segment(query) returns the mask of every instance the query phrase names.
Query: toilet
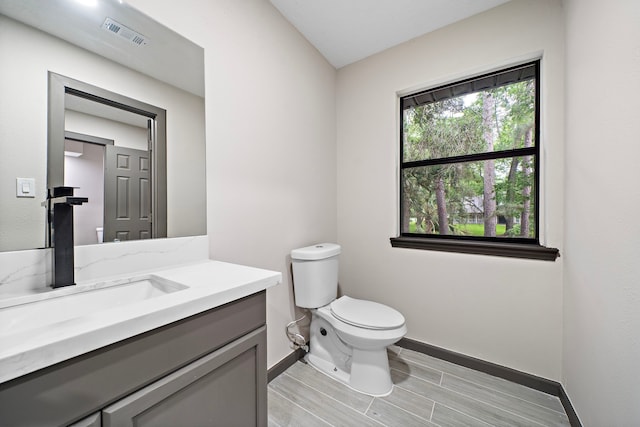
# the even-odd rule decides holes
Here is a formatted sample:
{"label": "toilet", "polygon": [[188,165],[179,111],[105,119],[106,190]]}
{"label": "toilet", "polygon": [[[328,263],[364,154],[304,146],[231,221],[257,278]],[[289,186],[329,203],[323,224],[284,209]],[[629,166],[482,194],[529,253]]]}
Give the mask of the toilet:
{"label": "toilet", "polygon": [[311,315],[309,350],[304,359],[315,368],[355,390],[373,396],[385,396],[391,393],[393,385],[391,379],[386,348],[401,339],[407,331],[403,315],[391,307],[375,302],[343,296],[337,299],[338,273],[338,257],[342,248],[338,245],[329,242],[291,250],[295,300],[296,306],[310,309]]}

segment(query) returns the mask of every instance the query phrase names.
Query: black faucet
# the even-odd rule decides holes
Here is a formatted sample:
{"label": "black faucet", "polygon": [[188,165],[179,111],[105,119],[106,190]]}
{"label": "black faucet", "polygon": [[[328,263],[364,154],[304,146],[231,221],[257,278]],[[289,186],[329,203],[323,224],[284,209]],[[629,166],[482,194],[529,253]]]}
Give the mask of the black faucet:
{"label": "black faucet", "polygon": [[[75,285],[74,278],[74,247],[73,206],[80,205],[89,201],[87,197],[73,197],[74,187],[55,187],[48,193],[48,200],[49,222],[52,227],[50,229],[53,235],[52,239],[53,253],[53,288]],[[53,213],[53,217],[51,220],[51,213]]]}

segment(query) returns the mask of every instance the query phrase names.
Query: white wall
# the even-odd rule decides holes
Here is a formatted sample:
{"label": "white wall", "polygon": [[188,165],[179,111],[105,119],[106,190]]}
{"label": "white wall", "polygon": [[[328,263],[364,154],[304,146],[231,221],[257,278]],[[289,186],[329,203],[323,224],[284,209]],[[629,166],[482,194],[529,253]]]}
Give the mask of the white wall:
{"label": "white wall", "polygon": [[[25,27],[0,15],[0,57],[5,58],[0,69],[0,135],[0,200],[2,200],[2,215],[0,219],[0,251],[38,248],[45,246],[46,212],[41,203],[46,197],[47,156],[46,152],[47,130],[47,92],[46,73],[40,80],[36,70],[26,66],[16,66],[29,61],[29,56],[26,46],[21,44],[22,37],[29,37]],[[34,198],[16,198],[15,177],[35,178],[36,190]],[[24,80],[29,83],[24,85],[16,84]],[[43,91],[40,97],[39,90]]]}
{"label": "white wall", "polygon": [[397,164],[398,160],[398,92],[425,88],[542,55],[542,180],[541,185],[542,239],[547,246],[560,248],[562,254],[563,178],[563,35],[562,9],[559,0],[515,0],[502,6],[400,45],[339,70],[337,86],[338,194],[338,241],[342,246],[340,284],[345,293],[391,305],[403,313],[408,325],[407,337],[551,379],[560,380],[562,332],[562,258],[549,262],[393,248],[388,239],[398,234]]}
{"label": "white wall", "polygon": [[640,116],[640,4],[635,0],[619,0],[607,2],[596,0],[565,0],[566,18],[567,79],[566,84],[566,151],[565,210],[566,214],[564,272],[564,338],[563,383],[584,426],[640,426],[640,288],[639,284],[640,224],[635,215],[640,209],[640,175],[637,164],[640,153],[638,123]]}
{"label": "white wall", "polygon": [[272,366],[292,351],[284,334],[284,327],[295,315],[290,276],[289,250],[320,241],[336,241],[335,69],[265,0],[191,0],[181,2],[179,8],[173,3],[150,0],[130,0],[129,3],[205,48],[205,73],[207,128],[207,160],[208,230],[212,258],[265,268],[283,272],[284,283],[267,291],[268,365]]}
{"label": "white wall", "polygon": [[[46,198],[47,87],[49,70],[162,108],[167,110],[167,182],[168,236],[203,234],[205,227],[205,184],[204,112],[203,99],[148,77],[0,15],[0,56],[3,60],[0,70],[0,180],[0,200],[2,200],[3,214],[0,220],[0,251],[43,247],[46,227],[44,209],[39,205]],[[32,199],[15,199],[15,177],[36,177],[36,197]]]}

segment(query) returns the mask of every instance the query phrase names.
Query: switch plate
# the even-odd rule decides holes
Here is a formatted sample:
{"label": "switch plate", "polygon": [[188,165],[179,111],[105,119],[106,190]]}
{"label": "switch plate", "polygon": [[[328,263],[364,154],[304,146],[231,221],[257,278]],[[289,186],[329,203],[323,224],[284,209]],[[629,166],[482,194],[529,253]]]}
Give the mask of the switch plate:
{"label": "switch plate", "polygon": [[35,198],[35,178],[16,178],[16,197],[29,198]]}

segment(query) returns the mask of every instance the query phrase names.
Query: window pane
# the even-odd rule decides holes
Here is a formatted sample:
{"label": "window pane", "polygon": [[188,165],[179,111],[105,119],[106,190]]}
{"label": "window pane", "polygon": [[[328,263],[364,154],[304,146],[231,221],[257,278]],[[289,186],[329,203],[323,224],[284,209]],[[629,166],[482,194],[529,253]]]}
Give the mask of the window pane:
{"label": "window pane", "polygon": [[410,168],[402,170],[402,233],[513,238],[535,238],[535,182],[533,156],[520,157]]}
{"label": "window pane", "polygon": [[535,81],[532,79],[511,84],[479,91],[403,109],[403,161],[405,162],[475,154],[535,146]]}

